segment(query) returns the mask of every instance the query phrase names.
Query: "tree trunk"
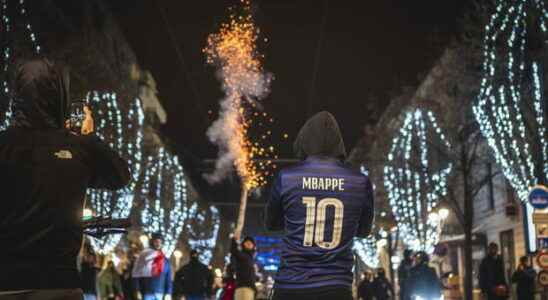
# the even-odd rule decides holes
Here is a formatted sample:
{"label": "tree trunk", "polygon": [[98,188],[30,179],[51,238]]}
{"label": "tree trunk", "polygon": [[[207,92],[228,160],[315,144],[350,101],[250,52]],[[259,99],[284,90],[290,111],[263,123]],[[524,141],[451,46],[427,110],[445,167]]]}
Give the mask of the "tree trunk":
{"label": "tree trunk", "polygon": [[470,207],[466,208],[466,206],[472,206],[470,199],[465,199],[465,220],[464,233],[465,237],[464,244],[464,291],[464,299],[469,300],[473,300],[473,284],[472,286],[473,280],[472,275],[473,277],[472,246],[472,220],[471,209]]}
{"label": "tree trunk", "polygon": [[464,143],[461,152],[461,160],[462,170],[464,205],[464,236],[465,234],[464,246],[464,300],[473,300],[473,278],[472,243],[472,233],[474,213],[473,204],[473,198],[471,192],[469,178],[471,172],[472,166],[468,165],[467,150]]}

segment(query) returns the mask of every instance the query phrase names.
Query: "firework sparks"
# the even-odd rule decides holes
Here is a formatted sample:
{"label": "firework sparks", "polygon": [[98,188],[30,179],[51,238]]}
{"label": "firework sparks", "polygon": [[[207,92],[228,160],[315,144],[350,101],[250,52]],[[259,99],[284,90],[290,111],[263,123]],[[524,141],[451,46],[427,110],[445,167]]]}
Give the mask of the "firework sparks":
{"label": "firework sparks", "polygon": [[[251,126],[258,117],[267,118],[268,114],[256,111],[261,107],[259,101],[268,95],[272,76],[264,71],[261,63],[263,56],[259,54],[256,46],[259,35],[259,30],[255,25],[251,14],[250,0],[241,0],[242,7],[241,12],[237,14],[232,8],[229,21],[222,24],[219,31],[210,35],[204,52],[207,57],[208,64],[216,66],[226,96],[221,102],[221,109],[219,117],[208,130],[207,134],[211,141],[219,146],[219,155],[214,173],[207,176],[213,183],[222,179],[235,167],[238,174],[241,177],[244,189],[249,190],[262,185],[266,182],[265,174],[271,162],[267,160],[258,161],[254,159],[270,157],[274,151],[272,147],[263,147],[260,143],[251,141],[248,135]],[[267,132],[262,139],[266,139],[271,132]]]}
{"label": "firework sparks", "polygon": [[[253,127],[264,127],[264,122],[258,121],[262,119],[274,122],[265,112],[259,112],[262,108],[260,101],[268,95],[272,76],[263,70],[262,63],[263,56],[257,51],[257,43],[260,33],[253,20],[250,5],[250,0],[241,0],[241,12],[236,12],[233,8],[228,22],[222,24],[218,32],[209,35],[204,51],[208,63],[218,68],[218,75],[225,93],[225,98],[221,101],[221,105],[219,117],[208,130],[207,134],[210,140],[219,147],[219,156],[216,162],[215,171],[206,177],[212,182],[219,182],[235,168],[242,181],[242,191],[239,216],[236,231],[239,235],[243,227],[248,193],[251,190],[264,184],[268,175],[271,162],[268,158],[274,155],[274,147],[264,147],[260,142],[250,140],[250,131]],[[259,137],[263,143],[271,133],[270,130]]]}

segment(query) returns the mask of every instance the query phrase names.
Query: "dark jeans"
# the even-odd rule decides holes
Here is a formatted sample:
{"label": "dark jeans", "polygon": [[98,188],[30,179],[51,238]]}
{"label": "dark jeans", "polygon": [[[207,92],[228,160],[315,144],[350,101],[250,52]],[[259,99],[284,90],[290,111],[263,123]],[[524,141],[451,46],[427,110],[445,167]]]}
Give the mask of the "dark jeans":
{"label": "dark jeans", "polygon": [[352,300],[352,291],[348,288],[340,287],[328,289],[324,288],[301,290],[281,290],[279,289],[274,291],[274,294],[272,300],[336,300]]}

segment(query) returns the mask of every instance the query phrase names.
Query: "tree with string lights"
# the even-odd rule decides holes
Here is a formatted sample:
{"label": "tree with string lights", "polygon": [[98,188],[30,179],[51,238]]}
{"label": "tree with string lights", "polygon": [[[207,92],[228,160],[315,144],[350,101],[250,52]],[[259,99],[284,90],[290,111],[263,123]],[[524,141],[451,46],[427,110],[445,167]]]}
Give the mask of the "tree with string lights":
{"label": "tree with string lights", "polygon": [[212,259],[217,240],[220,223],[220,217],[217,208],[213,206],[204,207],[200,207],[197,202],[189,202],[188,216],[188,220],[185,225],[184,239],[188,241],[188,245],[190,248],[198,251],[204,261],[208,262]]}
{"label": "tree with string lights", "polygon": [[450,151],[451,146],[442,132],[432,112],[416,109],[407,113],[403,124],[393,141],[384,170],[384,182],[401,237],[405,244],[410,248],[416,251],[425,251],[431,254],[438,241],[440,220],[433,213],[440,201],[447,193],[447,178],[452,169],[452,163],[442,159],[438,151],[432,151],[432,142],[436,148],[444,148]]}
{"label": "tree with string lights", "polygon": [[[144,114],[140,100],[135,97],[127,109],[121,107],[120,99],[118,99],[116,93],[104,93],[93,91],[88,94],[87,101],[93,109],[97,136],[109,144],[111,148],[119,153],[129,164],[131,176],[131,182],[124,188],[117,191],[112,191],[97,189],[89,189],[86,195],[86,206],[92,210],[95,215],[104,217],[125,218],[129,216],[134,201],[134,191],[141,174],[143,143],[143,130]],[[113,250],[120,240],[120,235],[111,235],[99,239],[91,238],[91,242],[95,250],[101,253],[108,253]]]}
{"label": "tree with string lights", "polygon": [[[2,46],[2,57],[3,61],[1,85],[0,90],[0,98],[2,102],[1,106],[3,110],[0,117],[0,130],[4,130],[10,125],[11,115],[11,92],[8,82],[8,78],[14,64],[13,46],[18,25],[19,24],[24,27],[25,34],[30,44],[30,52],[35,55],[41,54],[41,47],[38,43],[36,35],[33,30],[28,17],[25,2],[24,0],[16,1],[12,1],[8,6],[8,0],[1,0],[0,4],[1,12],[3,37]],[[17,18],[19,22],[12,22]],[[19,49],[17,50],[20,52],[26,52]]]}
{"label": "tree with string lights", "polygon": [[187,201],[186,182],[182,167],[179,162],[177,157],[171,154],[161,146],[154,154],[148,157],[145,166],[140,192],[140,197],[144,204],[141,214],[141,219],[144,231],[148,233],[161,233],[164,238],[163,245],[163,251],[166,256],[170,257],[176,246],[185,222],[189,215],[186,209]]}
{"label": "tree with string lights", "polygon": [[[368,267],[373,268],[377,268],[379,264],[379,256],[377,244],[379,240],[379,234],[377,228],[372,228],[371,233],[368,237],[364,238],[356,238],[354,241],[353,251]],[[360,168],[360,172],[366,176],[369,176],[369,171],[363,164]],[[372,187],[375,189],[375,186]]]}
{"label": "tree with string lights", "polygon": [[547,87],[545,82],[548,78],[548,12],[544,1],[536,0],[525,0],[511,1],[497,0],[496,8],[485,28],[485,34],[483,44],[483,69],[480,92],[474,108],[474,114],[498,164],[521,200],[525,202],[529,188],[537,184],[547,184],[548,164],[548,112]]}
{"label": "tree with string lights", "polygon": [[369,237],[362,239],[355,239],[353,249],[357,256],[370,268],[377,268],[379,265],[379,257],[377,244],[378,240],[375,235],[370,235]]}

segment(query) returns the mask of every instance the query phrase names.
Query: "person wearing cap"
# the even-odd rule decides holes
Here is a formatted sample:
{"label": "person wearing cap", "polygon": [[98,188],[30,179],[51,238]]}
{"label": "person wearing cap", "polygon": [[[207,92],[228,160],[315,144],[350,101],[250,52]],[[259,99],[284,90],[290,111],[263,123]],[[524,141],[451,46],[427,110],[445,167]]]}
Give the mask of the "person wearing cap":
{"label": "person wearing cap", "polygon": [[190,253],[190,258],[189,262],[176,272],[174,280],[174,295],[177,300],[184,296],[186,300],[205,300],[206,298],[211,296],[213,281],[213,276],[208,267],[199,261],[199,254],[197,250],[192,250]]}
{"label": "person wearing cap", "polygon": [[172,289],[171,268],[169,260],[162,251],[163,237],[160,233],[153,233],[151,236],[151,247],[142,251],[136,261],[132,273],[134,291],[137,299],[152,300],[171,300]]}
{"label": "person wearing cap", "polygon": [[255,274],[255,246],[256,248],[255,240],[249,236],[244,238],[241,243],[241,249],[239,249],[238,244],[239,236],[235,235],[231,240],[231,258],[234,263],[236,278],[236,288],[234,296],[234,300],[254,300],[256,291],[255,286],[256,279]]}

